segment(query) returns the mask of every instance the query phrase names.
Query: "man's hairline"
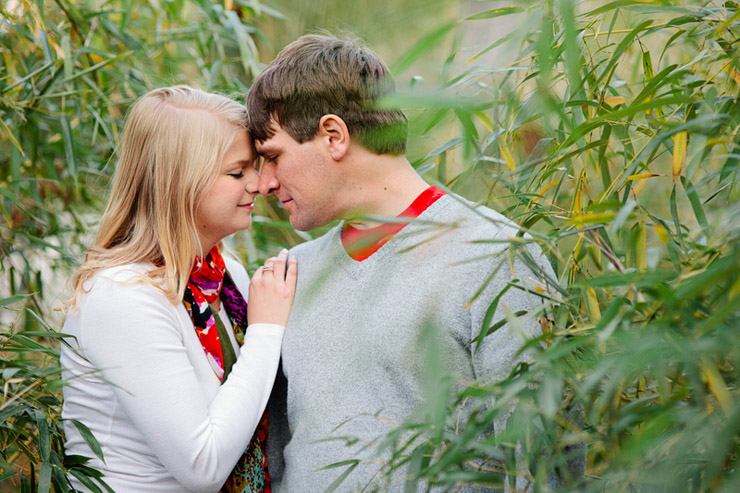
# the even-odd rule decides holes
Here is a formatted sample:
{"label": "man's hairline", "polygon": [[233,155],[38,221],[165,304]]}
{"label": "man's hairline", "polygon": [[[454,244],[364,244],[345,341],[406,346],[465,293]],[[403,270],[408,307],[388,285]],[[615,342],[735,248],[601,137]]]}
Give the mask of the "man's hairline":
{"label": "man's hairline", "polygon": [[[265,133],[267,136],[264,140],[257,139],[253,139],[255,143],[255,150],[261,157],[264,153],[256,148],[258,143],[261,147],[268,140],[272,139],[281,129],[292,139],[300,145],[314,139],[318,133],[318,122],[317,127],[312,137],[302,142],[297,139],[288,131],[286,127],[282,126],[275,115],[273,113],[270,117]],[[334,113],[326,113],[330,115]],[[334,115],[340,118],[338,115]]]}

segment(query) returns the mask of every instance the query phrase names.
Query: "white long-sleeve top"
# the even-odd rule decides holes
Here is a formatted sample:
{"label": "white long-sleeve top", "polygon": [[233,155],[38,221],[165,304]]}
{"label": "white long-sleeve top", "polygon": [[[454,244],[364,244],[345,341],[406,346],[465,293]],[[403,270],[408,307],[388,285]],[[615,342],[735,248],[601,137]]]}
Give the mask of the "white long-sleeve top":
{"label": "white long-sleeve top", "polygon": [[[136,281],[137,274],[152,268],[144,263],[100,270],[86,286],[90,290],[68,315],[62,331],[76,337],[68,340],[74,349],[62,347],[61,360],[65,382],[62,416],[65,420],[66,452],[93,458],[89,465],[105,473],[104,480],[117,492],[218,491],[248,444],[262,415],[276,374],[284,328],[278,325],[252,324],[247,328],[243,346],[239,349],[232,337],[238,359],[223,386],[210,367],[186,309],[182,304],[172,305],[162,292],[146,282]],[[80,421],[92,431],[103,451],[105,463],[97,459],[73,423],[72,419]],[[240,292],[247,297],[249,280],[242,266],[227,259],[227,267]],[[220,316],[229,329],[230,324],[222,308]],[[86,490],[80,483],[77,488]]]}

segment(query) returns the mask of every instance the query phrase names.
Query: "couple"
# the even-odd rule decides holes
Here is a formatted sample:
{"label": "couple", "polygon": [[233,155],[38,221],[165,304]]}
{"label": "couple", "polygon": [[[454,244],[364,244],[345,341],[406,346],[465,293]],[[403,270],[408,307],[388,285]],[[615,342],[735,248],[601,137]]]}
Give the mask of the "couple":
{"label": "couple", "polygon": [[[504,319],[506,313],[532,309],[539,301],[524,290],[509,289],[512,279],[530,291],[547,286],[518,260],[507,258],[505,241],[517,232],[504,217],[426,184],[405,159],[406,119],[400,111],[374,109],[374,101],[393,89],[385,64],[373,52],[355,43],[311,34],[292,43],[257,77],[249,93],[247,108],[223,97],[180,86],[155,90],[140,99],[129,112],[110,198],[96,239],[75,279],[75,298],[63,330],[75,336],[75,349],[63,348],[62,361],[66,380],[64,409],[68,454],[92,455],[73,419],[93,430],[106,460],[92,462],[115,491],[267,491],[324,491],[344,470],[322,467],[359,456],[361,462],[340,486],[341,491],[372,486],[393,490],[403,485],[379,483],[381,462],[366,444],[400,422],[425,401],[428,357],[459,382],[502,379],[521,361],[522,335],[507,325],[487,337],[476,351],[472,342],[483,326]],[[221,239],[250,225],[254,199],[259,194],[278,196],[298,230],[311,230],[338,219],[345,220],[326,234],[267,261],[249,280],[243,267],[220,253]],[[437,353],[424,350],[431,333],[437,338]],[[259,174],[253,166],[258,154],[265,158]],[[394,222],[376,223],[373,216],[395,217]],[[535,258],[547,269],[546,261],[532,248]],[[359,438],[349,447],[341,437]],[[486,313],[498,296],[496,313]],[[530,337],[540,329],[525,327]]]}

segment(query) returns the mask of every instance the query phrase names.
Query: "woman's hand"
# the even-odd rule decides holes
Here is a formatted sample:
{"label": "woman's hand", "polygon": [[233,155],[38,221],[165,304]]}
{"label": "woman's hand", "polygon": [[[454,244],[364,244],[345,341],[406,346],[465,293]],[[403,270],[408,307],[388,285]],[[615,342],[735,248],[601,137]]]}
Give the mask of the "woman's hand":
{"label": "woman's hand", "polygon": [[277,258],[271,258],[266,261],[264,266],[257,270],[251,280],[249,288],[248,309],[248,323],[266,323],[286,326],[287,324],[295,293],[297,274],[297,259],[292,255],[288,261],[288,250],[282,250]]}

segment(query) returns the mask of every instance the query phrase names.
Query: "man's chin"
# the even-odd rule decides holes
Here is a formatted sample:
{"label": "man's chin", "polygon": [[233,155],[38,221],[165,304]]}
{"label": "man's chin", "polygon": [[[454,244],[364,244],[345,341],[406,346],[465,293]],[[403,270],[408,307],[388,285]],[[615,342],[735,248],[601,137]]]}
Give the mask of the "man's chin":
{"label": "man's chin", "polygon": [[303,223],[292,215],[289,218],[290,223],[293,228],[298,231],[310,231],[311,229],[315,229],[315,227],[312,227]]}
{"label": "man's chin", "polygon": [[323,226],[329,222],[327,221],[323,222],[302,217],[296,214],[289,214],[289,221],[291,225],[295,230],[302,231],[309,231]]}

